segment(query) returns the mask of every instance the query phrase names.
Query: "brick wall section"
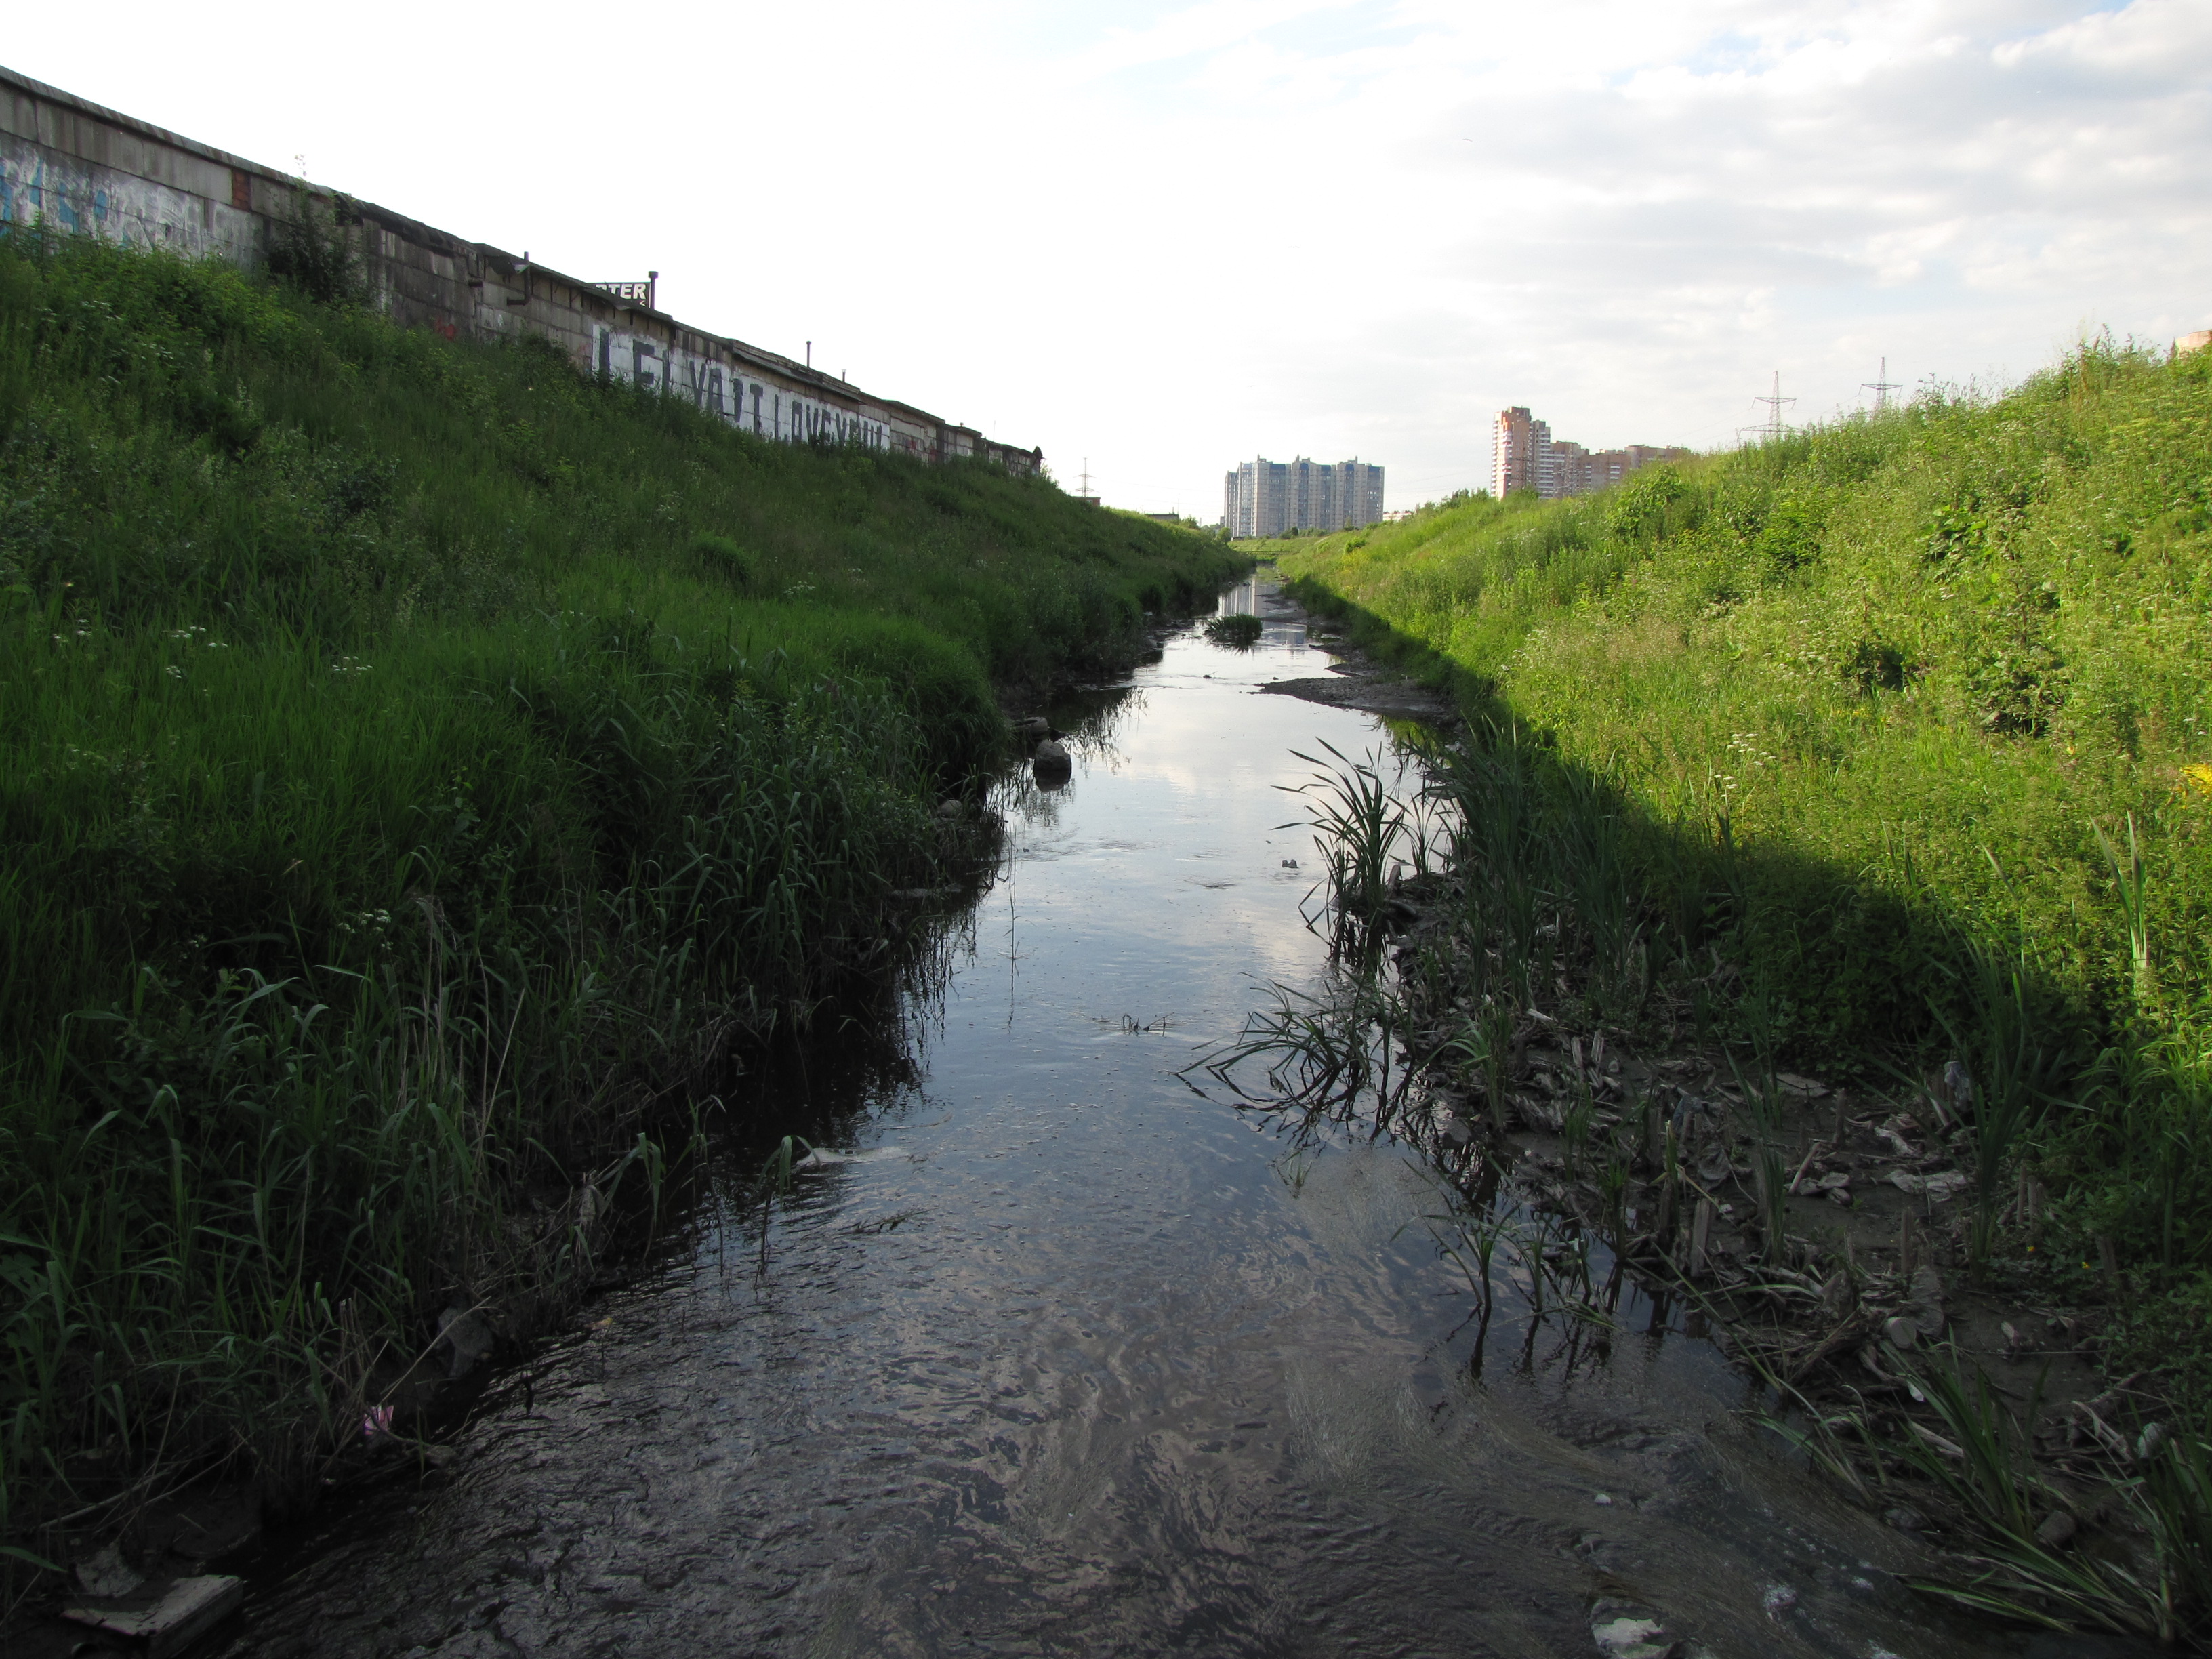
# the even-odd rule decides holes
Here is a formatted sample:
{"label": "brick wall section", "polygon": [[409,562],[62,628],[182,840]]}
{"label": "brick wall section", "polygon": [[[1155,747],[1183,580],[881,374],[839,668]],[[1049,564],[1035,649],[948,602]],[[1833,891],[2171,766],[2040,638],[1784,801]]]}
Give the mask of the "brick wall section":
{"label": "brick wall section", "polygon": [[[397,324],[497,340],[531,332],[557,341],[580,367],[648,384],[764,436],[788,441],[827,438],[940,460],[981,454],[1018,473],[1040,470],[1042,453],[995,442],[907,404],[871,396],[832,376],[738,340],[717,337],[489,245],[471,242],[374,205],[308,190],[318,212],[332,214],[362,256],[374,302]],[[0,226],[35,222],[191,257],[217,256],[251,270],[264,259],[272,226],[298,214],[301,181],[0,69]]]}

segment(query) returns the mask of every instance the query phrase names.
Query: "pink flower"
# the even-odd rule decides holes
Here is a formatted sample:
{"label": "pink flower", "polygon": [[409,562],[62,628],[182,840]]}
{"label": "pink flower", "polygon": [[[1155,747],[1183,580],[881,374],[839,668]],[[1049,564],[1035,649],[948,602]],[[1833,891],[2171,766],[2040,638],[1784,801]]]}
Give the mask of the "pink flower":
{"label": "pink flower", "polygon": [[372,1407],[362,1419],[361,1429],[363,1438],[369,1441],[390,1434],[395,1408],[389,1404]]}

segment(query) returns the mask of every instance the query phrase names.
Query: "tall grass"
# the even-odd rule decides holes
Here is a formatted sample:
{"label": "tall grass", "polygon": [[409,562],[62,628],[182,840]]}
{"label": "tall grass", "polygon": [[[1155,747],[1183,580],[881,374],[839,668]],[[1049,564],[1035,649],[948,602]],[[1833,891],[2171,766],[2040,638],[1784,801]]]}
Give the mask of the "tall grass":
{"label": "tall grass", "polygon": [[246,1459],[281,1502],[434,1337],[439,1309],[477,1305],[519,1333],[586,1267],[616,1184],[653,1175],[653,1104],[714,1086],[735,1041],[802,1024],[820,1000],[906,951],[892,890],[959,882],[980,849],[934,809],[994,756],[1004,730],[991,685],[1127,659],[1146,613],[1207,594],[1237,562],[1212,539],[1079,507],[1045,479],[753,440],[655,396],[581,377],[550,348],[453,343],[209,266],[19,232],[0,242],[0,1531],[38,1542],[62,1516],[90,1523],[210,1459]]}
{"label": "tall grass", "polygon": [[2202,1124],[2212,1087],[2212,355],[2176,360],[2093,341],[2002,398],[1930,394],[1903,411],[1843,420],[1752,449],[1644,472],[1609,495],[1564,503],[1479,499],[1282,552],[1308,600],[1350,617],[1364,639],[1455,685],[1498,749],[1533,756],[1540,807],[1505,769],[1498,824],[1547,816],[1607,825],[1613,849],[1584,867],[1609,872],[1575,902],[1644,929],[1644,945],[1684,966],[1716,947],[1743,970],[1747,994],[1700,992],[1699,1010],[1735,1025],[1755,1005],[1793,1063],[1852,1066],[1871,1049],[1911,1067],[1959,1060],[1972,1083],[1979,1256],[1994,1253],[2011,1170],[2032,1158],[2051,1194],[2059,1248],[2039,1253],[2050,1295],[2094,1298],[2099,1239],[2112,1245],[2131,1291],[2120,1339],[2177,1385],[2212,1398],[2212,1152]]}

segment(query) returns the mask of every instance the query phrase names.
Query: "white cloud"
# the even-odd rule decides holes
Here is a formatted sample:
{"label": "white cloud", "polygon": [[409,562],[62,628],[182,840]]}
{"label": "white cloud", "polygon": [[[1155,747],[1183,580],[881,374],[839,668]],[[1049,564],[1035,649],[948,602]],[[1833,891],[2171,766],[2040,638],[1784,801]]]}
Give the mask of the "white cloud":
{"label": "white cloud", "polygon": [[1045,449],[1064,478],[1087,458],[1111,501],[1211,514],[1223,468],[1256,452],[1383,460],[1398,503],[1483,481],[1491,413],[1524,402],[1583,441],[1725,441],[1778,366],[1802,415],[1853,403],[1884,355],[1894,380],[2027,373],[2085,324],[2160,337],[2211,322],[2212,7],[2186,0],[2091,9],[2085,0],[1567,0],[1544,7],[1436,0],[1207,0],[1106,7],[961,0],[939,6],[686,7],[678,0],[644,38],[595,8],[441,20],[433,38],[264,5],[193,13],[118,3],[99,54],[61,14],[10,20],[9,65],[265,161],[306,153],[313,175],[444,226],[597,277],[659,268],[667,301],[689,319],[850,371],[856,381]]}

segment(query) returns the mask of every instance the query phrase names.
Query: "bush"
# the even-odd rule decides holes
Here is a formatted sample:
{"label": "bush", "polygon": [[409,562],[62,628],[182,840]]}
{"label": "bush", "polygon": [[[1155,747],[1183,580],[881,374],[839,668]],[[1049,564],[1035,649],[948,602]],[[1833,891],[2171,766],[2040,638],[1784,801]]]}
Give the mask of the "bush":
{"label": "bush", "polygon": [[711,534],[702,534],[693,538],[692,551],[701,567],[713,575],[726,582],[740,594],[751,591],[755,585],[755,561],[730,538]]}

